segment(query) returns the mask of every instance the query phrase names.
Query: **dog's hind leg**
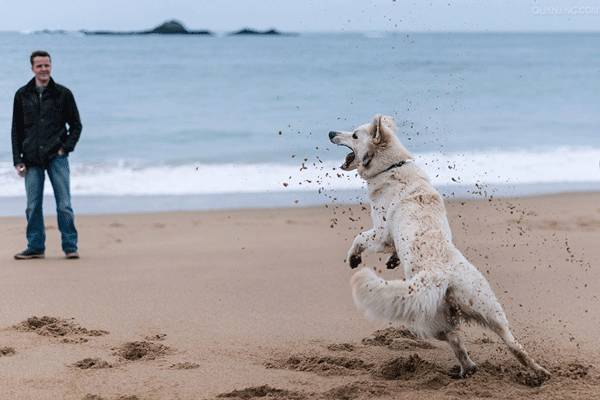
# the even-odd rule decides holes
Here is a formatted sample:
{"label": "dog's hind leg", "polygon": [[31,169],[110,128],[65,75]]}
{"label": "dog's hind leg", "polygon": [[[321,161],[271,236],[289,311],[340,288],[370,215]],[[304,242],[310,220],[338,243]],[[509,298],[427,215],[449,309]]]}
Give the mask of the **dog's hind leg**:
{"label": "dog's hind leg", "polygon": [[453,330],[453,331],[442,333],[436,336],[437,339],[448,342],[449,345],[453,351],[460,364],[460,371],[451,371],[450,375],[455,378],[465,378],[474,374],[477,370],[477,366],[470,358],[458,330]]}
{"label": "dog's hind leg", "polygon": [[541,374],[548,378],[552,375],[547,370],[534,361],[527,353],[522,346],[514,337],[502,312],[502,318],[497,319],[489,322],[488,327],[494,331],[504,342],[508,347],[511,352],[521,364],[539,374]]}
{"label": "dog's hind leg", "polygon": [[501,305],[497,300],[487,281],[475,270],[471,270],[471,280],[467,282],[460,282],[455,286],[451,301],[458,306],[466,320],[473,320],[495,332],[504,342],[508,347],[511,352],[518,360],[522,364],[536,373],[545,376],[549,377],[550,375],[548,371],[534,361],[517,341],[512,334],[509,328],[509,324]]}

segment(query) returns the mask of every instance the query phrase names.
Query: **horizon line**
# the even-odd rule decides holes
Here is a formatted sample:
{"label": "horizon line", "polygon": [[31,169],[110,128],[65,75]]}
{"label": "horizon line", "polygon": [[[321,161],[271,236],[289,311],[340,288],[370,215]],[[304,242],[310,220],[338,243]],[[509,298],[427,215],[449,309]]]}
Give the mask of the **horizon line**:
{"label": "horizon line", "polygon": [[[283,34],[363,34],[367,33],[394,34],[493,34],[551,34],[584,33],[600,33],[600,29],[594,30],[587,29],[577,30],[504,30],[342,30],[284,30],[276,28],[266,28],[266,30],[273,29]],[[59,33],[59,32],[72,33],[104,31],[109,32],[127,32],[122,30],[102,29],[98,29],[92,30],[83,28],[77,29],[66,29],[56,28],[58,29],[42,28],[44,29],[26,30],[16,30],[12,29],[4,30],[0,29],[0,33],[17,33],[21,34],[40,33],[45,33],[42,31],[47,31]],[[202,31],[218,34],[237,32],[243,29],[251,29],[260,31],[265,29],[257,28],[244,27],[232,30],[213,30],[205,28],[199,29],[190,29],[189,32]],[[155,34],[158,35],[179,35],[177,34]]]}

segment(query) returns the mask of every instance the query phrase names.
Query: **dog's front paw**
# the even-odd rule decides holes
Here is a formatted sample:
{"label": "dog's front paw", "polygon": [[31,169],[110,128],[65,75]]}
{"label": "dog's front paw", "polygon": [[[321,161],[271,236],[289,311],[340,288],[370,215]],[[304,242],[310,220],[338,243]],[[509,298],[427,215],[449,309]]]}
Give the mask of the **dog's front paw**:
{"label": "dog's front paw", "polygon": [[393,269],[400,265],[400,261],[396,253],[393,253],[390,257],[386,263],[387,269]]}
{"label": "dog's front paw", "polygon": [[360,255],[359,255],[354,254],[349,257],[348,262],[351,269],[354,269],[360,265],[362,261],[362,259]]}

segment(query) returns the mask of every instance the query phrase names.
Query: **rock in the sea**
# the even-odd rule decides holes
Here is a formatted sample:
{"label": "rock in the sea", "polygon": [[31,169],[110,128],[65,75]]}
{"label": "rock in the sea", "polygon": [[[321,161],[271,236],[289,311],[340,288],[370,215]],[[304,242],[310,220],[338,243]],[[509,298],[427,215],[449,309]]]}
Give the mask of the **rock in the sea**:
{"label": "rock in the sea", "polygon": [[263,31],[247,28],[245,28],[231,33],[228,35],[283,35],[288,36],[294,34],[288,33],[284,33],[279,31],[275,29],[271,29]]}
{"label": "rock in the sea", "polygon": [[170,20],[165,22],[151,30],[147,33],[170,34],[184,34],[188,33],[188,31],[183,24],[178,21],[174,20]]}
{"label": "rock in the sea", "polygon": [[137,35],[160,34],[172,34],[195,35],[212,35],[212,31],[204,30],[191,31],[186,29],[182,23],[176,20],[169,20],[150,30],[142,31],[89,31],[83,30],[82,33],[90,35]]}

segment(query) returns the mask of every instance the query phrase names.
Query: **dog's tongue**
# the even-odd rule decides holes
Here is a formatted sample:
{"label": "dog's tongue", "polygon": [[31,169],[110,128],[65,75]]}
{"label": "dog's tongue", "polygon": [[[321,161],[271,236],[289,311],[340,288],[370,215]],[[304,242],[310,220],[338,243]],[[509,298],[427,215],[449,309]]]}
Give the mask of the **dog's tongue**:
{"label": "dog's tongue", "polygon": [[355,153],[353,152],[351,152],[346,156],[345,161],[340,168],[344,170],[348,170],[350,166],[350,164],[354,161],[355,157]]}

